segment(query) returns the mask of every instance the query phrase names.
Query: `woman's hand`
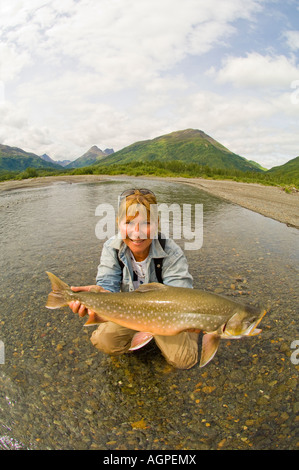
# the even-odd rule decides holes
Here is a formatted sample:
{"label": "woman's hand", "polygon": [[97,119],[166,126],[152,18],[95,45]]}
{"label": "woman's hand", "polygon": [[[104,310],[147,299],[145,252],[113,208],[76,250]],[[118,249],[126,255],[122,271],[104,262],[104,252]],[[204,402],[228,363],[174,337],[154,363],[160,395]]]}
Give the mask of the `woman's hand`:
{"label": "woman's hand", "polygon": [[[69,306],[73,312],[74,313],[78,313],[80,317],[84,317],[88,312],[89,315],[93,313],[93,311],[89,309],[86,308],[84,304],[82,304],[78,301],[73,301],[69,303]],[[88,286],[71,286],[72,291],[77,292],[83,291],[88,292],[101,292],[105,293],[109,292],[100,286],[96,285],[90,285]]]}

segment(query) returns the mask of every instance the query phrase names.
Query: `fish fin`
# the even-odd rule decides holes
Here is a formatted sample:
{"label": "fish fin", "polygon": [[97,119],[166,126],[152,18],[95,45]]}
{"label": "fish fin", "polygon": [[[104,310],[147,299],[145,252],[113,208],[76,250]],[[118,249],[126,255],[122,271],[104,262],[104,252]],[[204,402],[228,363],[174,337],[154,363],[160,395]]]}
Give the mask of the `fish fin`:
{"label": "fish fin", "polygon": [[133,337],[131,343],[131,347],[130,345],[129,351],[133,351],[141,348],[146,345],[146,344],[152,340],[153,336],[151,333],[145,332],[137,332]]}
{"label": "fish fin", "polygon": [[68,303],[65,299],[63,295],[63,293],[51,292],[48,296],[46,307],[50,309],[55,309],[63,307],[68,305]]}
{"label": "fish fin", "polygon": [[142,293],[156,290],[165,289],[167,286],[163,284],[156,282],[151,282],[153,283],[144,284],[139,286],[135,291],[135,292]]}
{"label": "fish fin", "polygon": [[220,340],[220,336],[215,334],[204,334],[202,340],[202,350],[201,354],[200,367],[204,367],[206,364],[212,360],[216,353],[219,345]]}
{"label": "fish fin", "polygon": [[98,288],[97,290],[97,287],[93,287],[88,289],[90,290],[87,292],[99,293],[100,292]]}
{"label": "fish fin", "polygon": [[250,332],[248,336],[254,336],[260,334],[262,331],[262,329],[255,328],[252,332]]}
{"label": "fish fin", "polygon": [[87,326],[85,327],[97,325],[101,323],[107,322],[107,320],[105,320],[99,316],[96,312],[92,312],[88,314],[89,318],[88,319],[83,326]]}
{"label": "fish fin", "polygon": [[249,336],[253,336],[259,334],[262,330],[257,328],[257,327],[265,315],[266,315],[267,311],[268,310],[262,310],[262,312],[258,320],[253,327],[249,333]]}
{"label": "fish fin", "polygon": [[51,282],[52,289],[53,291],[57,291],[61,290],[70,289],[69,285],[64,282],[52,273],[48,272],[46,272]]}
{"label": "fish fin", "polygon": [[53,274],[49,272],[47,272],[48,275],[51,282],[52,287],[52,291],[48,296],[46,307],[52,309],[60,308],[61,307],[69,305],[65,298],[64,293],[65,290],[70,289],[68,285],[62,281],[57,277]]}

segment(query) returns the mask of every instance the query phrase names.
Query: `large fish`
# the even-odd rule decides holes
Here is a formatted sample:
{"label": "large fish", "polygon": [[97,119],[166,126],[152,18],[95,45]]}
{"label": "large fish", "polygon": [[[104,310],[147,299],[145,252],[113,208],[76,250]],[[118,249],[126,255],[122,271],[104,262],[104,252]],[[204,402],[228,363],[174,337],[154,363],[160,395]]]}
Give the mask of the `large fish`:
{"label": "large fish", "polygon": [[52,285],[52,291],[49,295],[46,307],[53,309],[68,305],[72,301],[78,301],[94,312],[83,326],[89,326],[108,321],[136,330],[130,349],[134,350],[143,346],[152,339],[155,335],[172,336],[184,331],[203,332],[202,349],[200,367],[206,365],[216,354],[221,338],[231,339],[259,334],[261,330],[256,328],[267,311],[250,306],[246,306],[222,296],[195,289],[168,286],[157,283],[144,284],[132,292],[105,293],[93,292],[73,292],[68,285],[51,273],[47,272]]}

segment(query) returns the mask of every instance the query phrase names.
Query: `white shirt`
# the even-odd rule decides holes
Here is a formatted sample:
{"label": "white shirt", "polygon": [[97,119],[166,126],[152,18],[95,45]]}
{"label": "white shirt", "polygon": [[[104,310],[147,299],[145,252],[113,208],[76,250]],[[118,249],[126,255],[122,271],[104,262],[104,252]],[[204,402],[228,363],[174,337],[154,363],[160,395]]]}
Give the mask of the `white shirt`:
{"label": "white shirt", "polygon": [[137,289],[140,285],[144,283],[146,274],[147,268],[148,257],[144,260],[140,262],[136,261],[136,260],[132,252],[129,254],[131,255],[132,265],[133,270],[136,274],[137,276],[137,280],[133,281],[134,289]]}

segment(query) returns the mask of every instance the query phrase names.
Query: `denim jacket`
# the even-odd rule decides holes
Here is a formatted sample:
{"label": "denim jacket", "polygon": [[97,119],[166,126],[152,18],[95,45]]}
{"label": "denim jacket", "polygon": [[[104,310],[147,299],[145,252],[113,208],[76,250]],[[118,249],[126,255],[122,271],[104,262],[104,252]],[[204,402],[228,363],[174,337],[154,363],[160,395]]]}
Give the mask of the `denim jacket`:
{"label": "denim jacket", "polygon": [[[126,244],[116,234],[104,243],[96,279],[97,285],[101,285],[103,288],[112,292],[127,291],[134,291],[133,280],[133,272],[130,255],[130,251]],[[158,282],[157,280],[153,258],[163,258],[162,273],[163,284],[179,287],[184,287],[193,288],[193,279],[188,270],[188,266],[186,258],[181,248],[171,239],[166,239],[165,248],[162,248],[158,239],[153,239],[147,260],[147,268],[146,272],[145,283]],[[117,258],[118,256],[124,265],[123,272]]]}

